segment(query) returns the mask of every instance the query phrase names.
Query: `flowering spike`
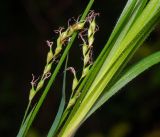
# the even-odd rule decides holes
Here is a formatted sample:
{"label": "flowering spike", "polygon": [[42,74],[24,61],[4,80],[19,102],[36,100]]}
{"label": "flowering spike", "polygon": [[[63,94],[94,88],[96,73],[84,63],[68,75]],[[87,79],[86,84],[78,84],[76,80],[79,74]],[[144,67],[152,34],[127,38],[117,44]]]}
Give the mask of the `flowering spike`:
{"label": "flowering spike", "polygon": [[69,109],[75,105],[76,101],[79,97],[81,93],[80,92],[76,92],[74,96],[70,99],[68,104],[67,109]]}
{"label": "flowering spike", "polygon": [[73,107],[74,103],[75,105],[76,99],[77,98],[74,98],[70,99],[70,100],[68,104],[67,109],[71,109],[69,108]]}
{"label": "flowering spike", "polygon": [[76,76],[74,76],[72,87],[72,93],[74,91],[78,84],[78,78],[77,80]]}
{"label": "flowering spike", "polygon": [[80,77],[84,78],[88,73],[90,69],[90,66],[92,65],[89,65],[83,69],[82,76]]}
{"label": "flowering spike", "polygon": [[83,56],[85,57],[86,54],[88,50],[88,47],[86,43],[84,43],[82,47]]}
{"label": "flowering spike", "polygon": [[88,31],[88,42],[90,47],[93,43],[94,41],[94,35],[96,28],[95,18],[90,24]]}
{"label": "flowering spike", "polygon": [[84,57],[84,65],[85,67],[88,63],[90,59],[90,51],[88,51],[86,55]]}
{"label": "flowering spike", "polygon": [[47,73],[46,73],[43,79],[45,80],[49,78],[51,75],[51,73],[49,72]]}
{"label": "flowering spike", "polygon": [[32,74],[31,88],[30,91],[29,97],[29,101],[31,101],[35,95],[36,93],[35,87],[36,83],[37,82],[39,78],[37,79],[34,78],[36,77]]}
{"label": "flowering spike", "polygon": [[47,55],[47,64],[49,64],[49,63],[53,58],[54,56],[52,50],[50,50]]}
{"label": "flowering spike", "polygon": [[44,79],[42,79],[38,84],[36,89],[36,93],[38,91],[43,87],[44,83]]}
{"label": "flowering spike", "polygon": [[69,70],[73,73],[74,79],[73,77],[72,87],[72,91],[73,93],[78,84],[78,80],[76,76],[76,72],[74,68],[73,67],[70,67],[66,69]]}
{"label": "flowering spike", "polygon": [[29,101],[31,101],[34,97],[36,93],[35,89],[32,87],[30,91],[29,97]]}
{"label": "flowering spike", "polygon": [[46,65],[44,70],[43,75],[48,74],[46,73],[50,72],[52,65],[52,61],[51,63]]}
{"label": "flowering spike", "polygon": [[50,49],[47,55],[47,64],[52,60],[54,56],[53,53],[52,48],[53,42],[51,42],[47,40],[46,42]]}
{"label": "flowering spike", "polygon": [[75,31],[83,29],[84,25],[85,25],[85,21],[81,22],[79,22],[75,24],[72,26]]}

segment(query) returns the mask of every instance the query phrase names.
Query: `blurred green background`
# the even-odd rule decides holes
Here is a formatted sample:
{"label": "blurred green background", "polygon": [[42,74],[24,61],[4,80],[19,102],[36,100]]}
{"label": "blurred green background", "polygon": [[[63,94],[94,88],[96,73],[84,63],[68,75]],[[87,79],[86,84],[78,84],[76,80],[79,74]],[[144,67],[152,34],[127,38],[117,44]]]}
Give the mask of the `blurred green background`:
{"label": "blurred green background", "polygon": [[[37,76],[42,73],[46,55],[48,49],[45,42],[47,40],[56,40],[56,35],[53,31],[61,26],[67,27],[67,22],[69,18],[79,16],[87,4],[87,1],[79,0],[15,0],[1,0],[0,3],[0,78],[0,136],[7,137],[13,137],[17,134],[28,99],[29,87],[30,89],[31,74],[33,73]],[[89,119],[85,123],[76,134],[76,137],[160,137],[160,65],[156,65],[146,72],[137,78],[112,98]],[[100,13],[100,17],[97,18],[97,22],[100,28],[96,35],[94,50],[94,58],[96,58],[107,40],[126,2],[126,0],[95,0],[95,3],[92,9]],[[44,104],[29,133],[28,137],[44,137],[48,130],[53,120],[57,110],[60,96],[62,73],[61,71]],[[129,65],[146,56],[160,49],[160,26],[158,26],[139,50],[131,61]],[[81,61],[80,46],[76,44],[72,47],[71,54],[70,63],[78,71],[81,66]],[[70,82],[72,78],[71,75],[68,74]]]}

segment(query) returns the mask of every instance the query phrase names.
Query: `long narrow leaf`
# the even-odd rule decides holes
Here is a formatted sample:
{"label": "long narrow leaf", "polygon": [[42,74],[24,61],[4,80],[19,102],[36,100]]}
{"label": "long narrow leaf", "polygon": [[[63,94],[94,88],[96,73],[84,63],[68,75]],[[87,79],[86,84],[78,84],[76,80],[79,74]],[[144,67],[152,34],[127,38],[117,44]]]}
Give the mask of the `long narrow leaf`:
{"label": "long narrow leaf", "polygon": [[145,71],[149,68],[156,64],[160,62],[160,52],[157,52],[143,59],[136,64],[125,72],[121,77],[110,89],[100,96],[100,97],[92,108],[87,115],[86,119],[93,113],[102,105],[115,94],[122,88],[132,80],[139,75]]}
{"label": "long narrow leaf", "polygon": [[[106,59],[100,71],[99,70],[99,74],[94,81],[94,83],[92,85],[92,89],[97,85],[98,81],[99,81],[104,77],[105,73],[108,73],[109,69],[112,68],[113,68],[113,64],[121,57],[119,56],[123,56],[125,50],[132,45],[133,47],[136,40],[144,37],[144,35],[142,35],[143,31],[148,31],[150,24],[153,26],[155,26],[151,24],[151,21],[154,25],[156,23],[155,19],[159,19],[159,13],[160,1],[158,0],[154,0],[156,1],[150,1],[141,14],[137,19],[135,23],[132,26],[126,36],[123,40],[123,41],[118,44],[118,46],[116,46],[116,49],[113,48],[110,53],[108,57]],[[158,17],[156,17],[157,15]]]}
{"label": "long narrow leaf", "polygon": [[[134,47],[138,46],[137,43],[138,42],[145,37],[148,36],[147,34],[143,35],[143,31],[144,32],[150,31],[147,29],[150,28],[150,24],[152,26],[157,23],[157,20],[155,19],[159,19],[159,16],[157,17],[154,15],[160,15],[158,14],[153,15],[155,14],[154,13],[159,6],[160,6],[158,2],[160,1],[156,0],[158,1],[151,1],[144,10],[141,15],[134,24],[131,29],[128,33],[124,40],[120,43],[119,47],[118,47],[116,52],[113,52],[114,50],[110,53],[110,55],[106,60],[103,65],[98,75],[92,85],[89,92],[87,93],[86,97],[85,97],[87,101],[90,100],[90,102],[94,102],[102,92],[103,91],[107,83],[108,84],[112,78],[116,73],[118,69],[123,63]],[[143,27],[137,26],[141,23]],[[146,22],[144,22],[143,18],[147,18],[146,19]],[[153,19],[153,23],[152,21],[152,17],[154,17]],[[147,12],[150,10],[150,11],[148,14]],[[127,52],[125,54],[125,51],[129,51]],[[148,16],[149,19],[147,19]],[[91,93],[94,92],[93,94]],[[93,96],[94,93],[94,98]]]}
{"label": "long narrow leaf", "polygon": [[[69,119],[72,119],[72,117],[81,103],[80,103],[84,97],[85,95],[92,83],[100,69],[104,61],[108,54],[115,42],[114,41],[118,36],[121,31],[125,26],[125,25],[128,21],[129,20],[136,5],[137,0],[129,0],[126,5],[120,16],[110,37],[104,48],[98,57],[92,68],[91,72],[87,76],[83,81],[78,90],[81,91],[82,91],[83,88],[83,91],[80,97],[71,113],[69,118],[68,121],[69,123]],[[67,121],[66,124],[67,126]]]}
{"label": "long narrow leaf", "polygon": [[63,81],[62,92],[62,96],[58,111],[54,121],[51,127],[47,136],[48,137],[53,137],[56,133],[58,125],[61,119],[61,117],[63,113],[65,105],[65,97],[66,83],[66,72],[68,61],[68,57],[67,55],[64,71]]}
{"label": "long narrow leaf", "polygon": [[112,79],[117,73],[119,69],[125,62],[126,64],[126,60],[130,55],[130,53],[135,51],[148,35],[150,32],[149,28],[153,29],[153,28],[157,23],[159,19],[160,0],[151,0],[144,9],[142,7],[142,11],[136,19],[134,23],[130,28],[128,32],[124,38],[118,45],[115,49],[113,48],[107,57],[106,55],[100,57],[105,57],[101,59],[106,59],[104,60],[102,68],[98,63],[94,66],[96,69],[96,66],[101,67],[100,71],[98,72],[99,74],[96,73],[96,78],[92,79],[91,80],[91,85],[88,86],[90,87],[84,87],[86,88],[82,90],[87,92],[87,94],[84,94],[85,97],[77,103],[77,104],[73,110],[60,135],[66,136],[70,136],[70,132],[74,132],[75,129],[79,127],[80,123],[84,119],[88,112],[93,106],[99,97],[102,95],[105,88],[111,81]]}
{"label": "long narrow leaf", "polygon": [[[35,109],[34,108],[33,114],[32,114],[30,119],[26,128],[26,131],[27,133],[32,123],[36,116],[39,111],[39,110],[47,95],[49,90],[53,83],[63,63],[73,43],[77,35],[77,33],[74,33],[64,52],[57,66],[56,67],[56,68],[51,77],[45,89],[38,102]],[[80,20],[81,21],[83,21],[87,15],[94,2],[94,0],[90,0]]]}

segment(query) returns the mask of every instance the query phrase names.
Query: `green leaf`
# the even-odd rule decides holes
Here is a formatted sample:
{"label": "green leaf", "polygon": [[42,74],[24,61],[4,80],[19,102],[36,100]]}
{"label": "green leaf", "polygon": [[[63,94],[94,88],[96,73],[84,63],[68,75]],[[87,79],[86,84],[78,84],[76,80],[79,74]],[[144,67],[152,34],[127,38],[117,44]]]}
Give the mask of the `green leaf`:
{"label": "green leaf", "polygon": [[89,74],[85,79],[80,86],[81,87],[77,90],[82,90],[83,87],[83,90],[80,101],[81,103],[82,98],[83,98],[94,80],[103,64],[111,49],[114,45],[114,49],[116,47],[115,45],[119,44],[123,39],[126,35],[132,25],[136,19],[140,14],[145,6],[147,2],[147,0],[133,0],[131,1],[129,0],[126,5],[120,17],[117,22],[115,27],[107,43],[96,61],[93,66],[90,73]]}
{"label": "green leaf", "polygon": [[[105,60],[101,69],[96,77],[92,85],[93,89],[97,84],[112,68],[116,70],[116,68],[113,68],[113,67],[116,61],[118,63],[118,60],[122,59],[123,60],[119,61],[120,62],[119,66],[121,64],[126,57],[125,58],[124,52],[129,48],[133,48],[138,44],[134,44],[138,41],[137,40],[143,39],[144,36],[146,39],[146,35],[148,36],[147,34],[143,35],[145,31],[146,33],[150,32],[150,26],[154,26],[154,24],[157,24],[156,21],[157,23],[156,19],[159,19],[159,15],[160,1],[156,0],[152,1],[150,1],[147,6],[146,6],[141,14],[136,20],[132,26],[130,27],[129,31],[121,42],[117,43],[117,45],[114,45],[114,46],[110,52],[108,56]],[[120,58],[123,56],[124,56],[124,58]],[[118,66],[117,67],[118,69]]]}
{"label": "green leaf", "polygon": [[22,127],[25,121],[28,114],[31,103],[31,102],[30,100],[25,111],[25,113],[21,124],[20,129]]}
{"label": "green leaf", "polygon": [[[109,52],[114,45],[115,41],[119,35],[126,24],[128,22],[130,22],[130,18],[134,9],[136,5],[137,0],[129,0],[126,5],[119,18],[113,31],[109,39],[104,48],[94,63],[92,69],[91,67],[91,71],[89,73],[82,82],[79,88],[78,87],[78,91],[83,91],[74,108],[71,114],[70,115],[69,119],[72,119],[72,117],[76,111],[79,107],[80,103],[83,99],[88,91],[89,88],[97,75],[105,60],[109,53]],[[67,123],[66,124],[67,126]]]}
{"label": "green leaf", "polygon": [[62,92],[62,96],[58,111],[54,121],[48,133],[47,137],[52,137],[56,134],[57,128],[59,124],[64,110],[65,104],[65,96],[66,82],[66,72],[68,61],[68,57],[67,55],[64,71],[63,81]]}
{"label": "green leaf", "polygon": [[[68,136],[75,132],[85,118],[87,114],[93,106],[97,100],[103,93],[104,90],[110,83],[115,77],[118,73],[122,71],[122,67],[127,64],[127,63],[133,54],[142,43],[147,37],[153,29],[158,22],[159,21],[160,11],[160,0],[153,0],[148,2],[147,5],[145,0],[141,1],[135,1],[142,4],[142,7],[139,7],[140,10],[136,11],[137,5],[139,3],[132,3],[133,5],[133,9],[129,9],[127,10],[131,10],[130,17],[124,18],[126,19],[130,19],[133,21],[129,25],[129,27],[127,23],[122,26],[115,36],[115,39],[112,38],[112,41],[109,42],[109,45],[107,44],[95,63],[91,71],[89,76],[85,79],[85,82],[82,82],[83,86],[80,86],[82,93],[80,99],[78,100],[69,117],[60,134],[62,136]],[[116,39],[117,39],[120,38],[120,42],[116,43]],[[127,34],[125,35],[121,35],[123,31]],[[128,2],[132,2],[134,1],[130,1]],[[124,29],[127,28],[126,30]],[[87,83],[86,85],[84,84]]]}
{"label": "green leaf", "polygon": [[111,88],[104,92],[96,102],[92,108],[87,115],[85,119],[85,120],[101,106],[109,99],[115,94],[122,88],[132,80],[139,75],[149,68],[156,64],[160,62],[160,52],[157,52],[143,59],[136,64],[130,68],[123,74],[122,75],[120,78]]}
{"label": "green leaf", "polygon": [[[72,37],[71,38],[71,39],[66,47],[66,48],[60,60],[53,73],[45,89],[38,102],[33,112],[33,114],[32,114],[30,119],[29,120],[26,131],[27,133],[29,129],[32,124],[34,119],[35,119],[36,116],[39,111],[39,110],[42,105],[42,104],[44,101],[49,91],[49,90],[54,82],[55,79],[65,59],[75,39],[77,35],[77,33],[74,33]],[[82,17],[81,17],[80,21],[83,21],[87,15],[89,11],[93,4],[94,0],[90,0],[84,12],[83,13]]]}
{"label": "green leaf", "polygon": [[[121,66],[122,66],[124,62],[130,55],[130,53],[134,52],[133,49],[136,49],[147,36],[150,31],[150,27],[153,27],[156,23],[157,25],[157,20],[155,19],[159,19],[159,12],[160,1],[156,0],[154,1],[150,1],[141,14],[137,19],[130,29],[126,36],[123,40],[124,41],[120,42],[116,49],[113,48],[109,54],[100,70],[98,75],[97,75],[88,92],[84,99],[85,100],[87,100],[83,103],[86,104],[86,102],[88,102],[87,106],[89,107],[87,108],[85,104],[85,108],[88,109],[90,108],[92,103],[93,104],[100,95],[104,89],[111,80],[116,74],[116,73]],[[89,102],[93,102],[90,104],[89,106]],[[82,106],[83,110],[85,110],[84,109]]]}

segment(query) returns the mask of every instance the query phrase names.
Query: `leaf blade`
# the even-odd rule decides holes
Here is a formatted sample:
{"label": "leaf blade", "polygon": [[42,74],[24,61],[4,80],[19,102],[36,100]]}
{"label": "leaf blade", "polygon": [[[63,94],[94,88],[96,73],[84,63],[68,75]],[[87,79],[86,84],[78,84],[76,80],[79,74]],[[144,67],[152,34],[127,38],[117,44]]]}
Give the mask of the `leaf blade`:
{"label": "leaf blade", "polygon": [[[53,73],[45,89],[38,102],[33,112],[33,114],[32,114],[28,124],[26,128],[26,131],[27,133],[34,120],[36,116],[39,111],[39,110],[43,103],[49,91],[49,90],[53,83],[63,63],[73,43],[77,35],[76,31],[71,38],[71,39],[66,47],[66,49],[65,49],[63,54],[60,60]],[[81,17],[80,21],[83,21],[87,15],[94,2],[94,0],[90,0],[86,8],[83,13],[82,17]]]}
{"label": "leaf blade", "polygon": [[109,90],[109,91],[104,93],[98,100],[94,106],[89,112],[87,115],[86,119],[85,120],[92,114],[102,105],[111,97],[127,84],[136,77],[145,71],[149,68],[156,64],[160,62],[160,52],[157,52],[143,59],[133,66],[126,72],[122,76]]}
{"label": "leaf blade", "polygon": [[56,134],[57,128],[59,124],[64,110],[65,104],[65,98],[66,94],[65,96],[66,84],[66,72],[68,61],[68,57],[67,55],[64,71],[63,81],[62,92],[62,96],[59,107],[57,114],[53,123],[48,133],[47,137],[52,137]]}

